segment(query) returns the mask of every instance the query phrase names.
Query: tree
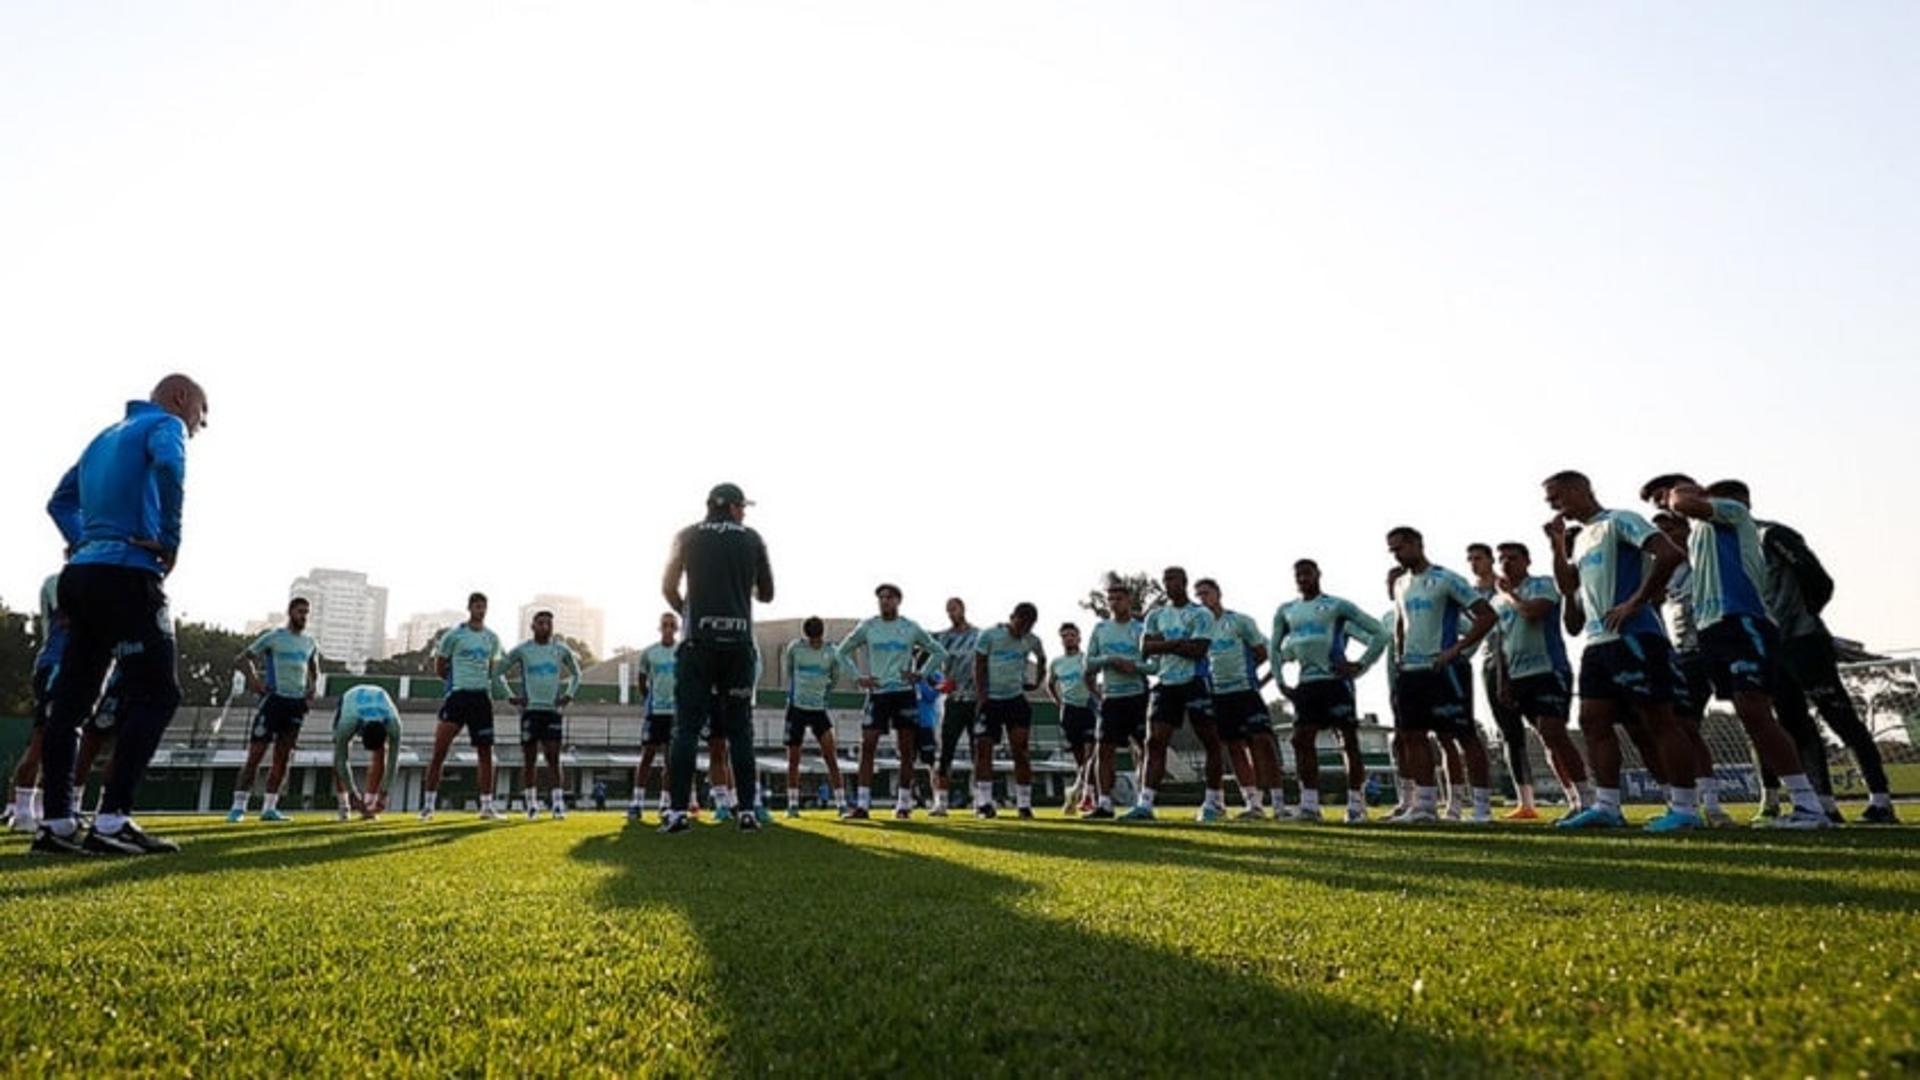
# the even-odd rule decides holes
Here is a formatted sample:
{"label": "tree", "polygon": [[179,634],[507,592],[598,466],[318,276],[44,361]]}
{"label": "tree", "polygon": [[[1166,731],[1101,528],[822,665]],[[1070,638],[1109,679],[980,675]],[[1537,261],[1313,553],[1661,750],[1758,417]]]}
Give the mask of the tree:
{"label": "tree", "polygon": [[29,631],[29,618],[26,614],[13,612],[0,603],[0,715],[19,716],[30,715],[33,707],[32,674],[38,643]]}
{"label": "tree", "polygon": [[1112,570],[1103,574],[1101,587],[1091,590],[1079,605],[1103,620],[1111,616],[1106,597],[1107,590],[1118,584],[1126,587],[1133,597],[1136,616],[1144,615],[1148,610],[1166,603],[1166,594],[1160,579],[1146,570],[1122,574]]}
{"label": "tree", "polygon": [[390,676],[432,676],[436,674],[432,643],[416,650],[399,654],[383,659],[369,660],[366,666],[366,674]]}
{"label": "tree", "polygon": [[565,635],[559,635],[560,639],[573,651],[582,669],[593,665],[598,661],[589,645],[582,641]]}
{"label": "tree", "polygon": [[176,629],[176,644],[178,659],[178,673],[185,706],[218,706],[226,703],[232,691],[232,681],[237,659],[251,641],[247,636],[228,629],[201,622],[181,622]]}

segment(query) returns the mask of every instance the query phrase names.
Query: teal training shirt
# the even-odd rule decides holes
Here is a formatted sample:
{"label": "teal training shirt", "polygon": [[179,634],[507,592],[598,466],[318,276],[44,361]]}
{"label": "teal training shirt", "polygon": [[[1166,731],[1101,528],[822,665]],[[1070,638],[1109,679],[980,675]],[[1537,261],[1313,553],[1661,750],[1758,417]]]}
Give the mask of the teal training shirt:
{"label": "teal training shirt", "polygon": [[[1124,698],[1144,694],[1147,689],[1147,676],[1153,672],[1155,664],[1142,658],[1141,646],[1145,625],[1136,618],[1121,622],[1105,618],[1097,624],[1089,637],[1088,665],[1100,675],[1103,696],[1110,698]],[[1113,660],[1131,661],[1137,668],[1137,672],[1124,672],[1108,665]]]}
{"label": "teal training shirt", "polygon": [[[1191,601],[1184,606],[1164,605],[1148,614],[1145,625],[1145,635],[1156,635],[1168,641],[1205,640],[1211,633],[1211,617],[1202,605]],[[1199,673],[1199,662],[1168,653],[1156,656],[1160,686],[1177,686],[1191,683]]]}
{"label": "teal training shirt", "polygon": [[550,711],[558,708],[558,699],[563,696],[571,698],[578,693],[582,671],[572,649],[556,636],[543,645],[533,640],[524,641],[508,653],[501,669],[503,677],[508,677],[516,666],[521,669],[523,690],[519,696],[525,697],[527,710]]}
{"label": "teal training shirt", "polygon": [[474,629],[466,622],[451,628],[440,637],[435,654],[450,660],[451,674],[447,688],[449,692],[473,691],[492,692],[504,653],[498,636],[489,628]]}
{"label": "teal training shirt", "polygon": [[1085,676],[1087,669],[1087,655],[1083,651],[1054,657],[1049,666],[1049,675],[1057,685],[1061,699],[1067,706],[1086,707],[1091,703],[1091,695],[1085,683]]}
{"label": "teal training shirt", "polygon": [[248,656],[265,659],[263,676],[269,695],[297,699],[305,697],[308,689],[308,662],[317,653],[317,642],[308,634],[296,634],[282,626],[261,634],[246,649]]}
{"label": "teal training shirt", "polygon": [[1601,510],[1592,520],[1580,523],[1569,554],[1579,573],[1581,603],[1585,620],[1584,635],[1587,646],[1618,640],[1624,634],[1640,635],[1664,633],[1655,610],[1660,598],[1654,597],[1614,632],[1603,624],[1607,612],[1637,592],[1649,568],[1650,558],[1643,549],[1659,531],[1645,517],[1631,511]]}
{"label": "teal training shirt", "polygon": [[[1497,589],[1490,602],[1497,616],[1501,630],[1500,643],[1510,681],[1547,673],[1570,674],[1571,670],[1560,628],[1560,597],[1556,583],[1549,577],[1533,575],[1521,582],[1517,590],[1518,599]],[[1539,619],[1528,619],[1520,611],[1520,601],[1548,600],[1553,602],[1553,608]]]}
{"label": "teal training shirt", "polygon": [[675,647],[657,643],[640,654],[637,671],[646,679],[646,694],[644,709],[646,715],[672,716],[676,710],[676,692],[675,675],[677,663]]}
{"label": "teal training shirt", "polygon": [[1334,665],[1347,659],[1346,642],[1356,637],[1366,648],[1355,664],[1363,675],[1391,644],[1391,635],[1380,622],[1345,598],[1323,594],[1310,600],[1302,598],[1280,605],[1273,618],[1271,650],[1276,671],[1281,663],[1290,661],[1298,665],[1297,684],[1340,679]]}
{"label": "teal training shirt", "polygon": [[985,692],[988,700],[1001,701],[1021,697],[1026,690],[1027,657],[1032,656],[1041,671],[1046,671],[1046,658],[1040,638],[1030,632],[1023,636],[1015,636],[1008,625],[1002,623],[979,633],[975,647],[976,655],[987,657],[988,684]]}
{"label": "teal training shirt", "polygon": [[1403,574],[1394,584],[1394,598],[1400,622],[1404,628],[1400,664],[1404,670],[1431,669],[1440,654],[1460,640],[1460,631],[1465,613],[1479,598],[1472,584],[1459,573],[1431,564],[1424,572]]}
{"label": "teal training shirt", "polygon": [[819,647],[814,647],[804,638],[796,638],[785,647],[784,658],[789,705],[795,708],[809,710],[824,710],[828,707],[829,691],[843,669],[834,643],[823,640]]}
{"label": "teal training shirt", "polygon": [[1710,520],[1689,519],[1688,560],[1692,568],[1693,610],[1698,629],[1705,630],[1725,618],[1742,616],[1761,621],[1772,621],[1763,601],[1762,588],[1767,578],[1766,561],[1755,522],[1745,505],[1730,499],[1712,498]]}
{"label": "teal training shirt", "polygon": [[875,692],[886,693],[909,689],[913,650],[917,647],[928,652],[925,668],[932,669],[944,664],[947,654],[945,648],[915,622],[903,616],[890,620],[875,616],[864,620],[841,643],[837,651],[839,658],[850,667],[857,669],[852,654],[864,646],[868,657],[867,674],[879,682]]}
{"label": "teal training shirt", "polygon": [[1217,616],[1210,615],[1210,647],[1208,657],[1208,682],[1211,693],[1224,694],[1253,689],[1257,667],[1253,662],[1253,651],[1256,647],[1265,648],[1267,641],[1252,618],[1240,612],[1224,610]]}

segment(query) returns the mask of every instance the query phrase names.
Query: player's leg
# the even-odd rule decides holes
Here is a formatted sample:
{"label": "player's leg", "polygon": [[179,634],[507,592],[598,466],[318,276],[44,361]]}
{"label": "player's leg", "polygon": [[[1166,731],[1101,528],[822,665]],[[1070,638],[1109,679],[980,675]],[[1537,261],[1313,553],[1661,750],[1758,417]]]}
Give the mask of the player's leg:
{"label": "player's leg", "polygon": [[1467,782],[1466,769],[1458,738],[1450,735],[1439,735],[1438,739],[1444,765],[1444,777],[1447,783],[1445,816],[1453,820],[1461,820],[1464,816]]}
{"label": "player's leg", "polygon": [[41,769],[42,824],[33,842],[33,851],[53,854],[78,854],[82,845],[73,780],[75,761],[75,740],[86,718],[92,714],[111,660],[115,639],[109,622],[94,604],[113,601],[97,588],[98,567],[68,567],[61,575],[58,586],[60,609],[69,615],[69,631],[58,677],[53,680],[51,703],[43,727]]}
{"label": "player's leg", "polygon": [[872,784],[881,730],[876,724],[874,715],[871,709],[863,721],[855,803],[848,817],[858,820],[867,818],[870,814]]}
{"label": "player's leg", "polygon": [[1205,787],[1202,807],[1197,816],[1197,820],[1217,820],[1226,816],[1224,785],[1227,757],[1227,747],[1212,711],[1210,700],[1196,682],[1189,685],[1186,713],[1203,748]]}
{"label": "player's leg", "polygon": [[1484,739],[1475,725],[1468,719],[1457,740],[1468,778],[1472,800],[1472,822],[1484,824],[1491,822],[1491,758]]}
{"label": "player's leg", "polygon": [[299,728],[297,724],[282,727],[276,733],[272,744],[271,761],[268,772],[267,789],[263,797],[263,808],[261,820],[271,822],[287,820],[278,805],[284,787],[291,755],[297,741]]}
{"label": "player's leg", "polygon": [[[1312,792],[1312,820],[1319,820],[1320,772],[1318,758],[1318,740],[1322,727],[1312,723],[1296,722],[1288,742],[1294,754],[1296,779],[1299,786],[1301,804],[1299,810],[1285,814],[1288,819],[1307,819],[1308,792]],[[1274,808],[1278,819],[1287,808],[1282,803]]]}
{"label": "player's leg", "polygon": [[1504,816],[1510,820],[1534,820],[1539,816],[1535,803],[1535,793],[1531,773],[1526,721],[1518,702],[1502,702],[1496,692],[1491,703],[1491,712],[1502,743],[1504,756],[1516,794],[1517,808]]}
{"label": "player's leg", "polygon": [[44,709],[36,709],[36,719],[30,734],[28,743],[13,773],[14,792],[12,828],[16,831],[31,833],[37,829],[40,815],[38,778],[42,754],[41,750],[44,737]]}
{"label": "player's leg", "polygon": [[563,819],[565,815],[566,786],[564,768],[561,759],[561,740],[557,738],[542,739],[543,751],[546,759],[550,778],[550,813],[556,819]]}
{"label": "player's leg", "polygon": [[[1787,673],[1782,670],[1771,684],[1769,696],[1773,715],[1793,746],[1797,758],[1824,806],[1832,802],[1831,778],[1826,744],[1803,687]],[[1776,785],[1785,782],[1777,760],[1756,741],[1753,745],[1764,775]]]}
{"label": "player's leg", "polygon": [[250,804],[251,792],[260,765],[270,745],[268,722],[264,701],[254,720],[251,730],[245,758],[235,778],[232,806],[227,816],[227,822],[238,822],[243,820]]}
{"label": "player's leg", "polygon": [[119,608],[132,622],[123,631],[117,660],[115,746],[91,838],[128,853],[157,853],[177,851],[175,843],[146,835],[131,819],[137,788],[182,698],[177,672],[177,648],[165,597],[157,577],[127,570],[132,577],[124,579],[126,599]]}
{"label": "player's leg", "polygon": [[770,822],[770,817],[760,796],[758,770],[754,754],[753,709],[754,666],[752,653],[746,649],[734,649],[722,654],[716,690],[719,712],[714,721],[718,732],[724,734],[728,756],[728,785],[742,829],[750,831]]}
{"label": "player's leg", "polygon": [[1860,820],[1869,824],[1895,824],[1898,820],[1892,806],[1883,756],[1867,724],[1862,720],[1840,676],[1831,635],[1822,633],[1801,636],[1784,643],[1781,651],[1787,674],[1818,710],[1820,717],[1852,753],[1869,793],[1869,805]]}
{"label": "player's leg", "polygon": [[1565,828],[1623,827],[1626,823],[1622,814],[1620,789],[1622,754],[1618,733],[1621,705],[1619,699],[1597,697],[1589,693],[1589,682],[1583,681],[1579,705],[1580,727],[1585,737],[1588,762],[1595,787],[1593,800],[1583,809],[1561,818],[1555,825]]}
{"label": "player's leg", "polygon": [[539,809],[538,792],[538,775],[539,745],[532,715],[524,712],[520,720],[520,744],[522,751],[522,767],[521,776],[525,814],[529,821],[537,818]]}
{"label": "player's leg", "polygon": [[911,819],[919,732],[917,717],[911,704],[904,704],[896,714],[894,730],[899,759],[894,816],[898,820]]}
{"label": "player's leg", "polygon": [[1008,710],[1005,727],[1013,763],[1016,811],[1018,818],[1029,819],[1033,817],[1032,794],[1031,730],[1032,720],[1030,704],[1023,698],[1016,698]]}
{"label": "player's leg", "polygon": [[837,742],[830,722],[823,715],[814,731],[828,779],[829,788],[835,800],[836,810],[844,816],[847,810],[848,796],[845,780],[837,756]]}
{"label": "player's leg", "polygon": [[1346,824],[1358,824],[1368,821],[1366,805],[1366,768],[1356,723],[1346,723],[1337,728],[1342,747],[1347,785],[1347,805],[1345,818]]}
{"label": "player's leg", "polygon": [[945,707],[939,731],[938,766],[935,781],[935,813],[944,817],[951,805],[951,776],[953,763],[960,743],[969,737],[975,721],[978,702],[948,700]]}
{"label": "player's leg", "polygon": [[696,772],[701,732],[708,724],[713,705],[714,674],[709,650],[688,644],[678,651],[676,707],[666,775],[670,807],[662,817],[661,831],[672,833],[683,832],[691,828],[687,814]]}
{"label": "player's leg", "polygon": [[1591,791],[1584,762],[1569,733],[1567,716],[1563,715],[1539,715],[1530,721],[1545,747],[1552,768],[1567,800],[1569,812],[1576,812],[1584,807],[1591,797]]}
{"label": "player's leg", "polygon": [[801,817],[799,802],[800,768],[806,726],[804,720],[793,707],[789,706],[785,719],[785,729],[783,742],[786,758],[785,810],[789,818]]}
{"label": "player's leg", "polygon": [[990,703],[983,703],[973,726],[971,746],[974,815],[978,818],[992,818],[997,816],[997,808],[994,796],[995,772],[994,756],[999,739],[1000,732]]}
{"label": "player's leg", "polygon": [[420,814],[421,821],[431,820],[437,808],[438,791],[445,762],[455,737],[462,725],[443,716],[436,725],[434,740],[423,783],[423,804]]}

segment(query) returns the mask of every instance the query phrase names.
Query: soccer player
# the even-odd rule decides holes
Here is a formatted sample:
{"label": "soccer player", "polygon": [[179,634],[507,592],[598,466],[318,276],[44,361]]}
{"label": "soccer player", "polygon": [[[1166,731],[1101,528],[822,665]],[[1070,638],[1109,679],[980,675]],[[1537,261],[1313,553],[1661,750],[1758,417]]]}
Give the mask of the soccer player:
{"label": "soccer player", "polygon": [[239,822],[245,817],[258,767],[270,744],[273,750],[261,816],[263,823],[288,820],[277,808],[290,757],[319,684],[317,643],[305,630],[311,607],[305,598],[295,597],[288,605],[286,626],[267,631],[251,642],[236,660],[250,690],[261,698],[252,724],[246,758],[236,778],[233,803],[226,821]]}
{"label": "soccer player", "polygon": [[[1867,824],[1898,824],[1892,804],[1882,754],[1870,730],[1861,719],[1839,675],[1833,638],[1820,614],[1833,593],[1833,581],[1799,532],[1777,522],[1755,519],[1766,564],[1762,598],[1781,635],[1781,678],[1774,703],[1785,724],[1789,713],[1806,714],[1809,702],[1855,757],[1869,791],[1869,804],[1859,820]],[[1738,479],[1715,482],[1708,492],[1752,508],[1749,487]],[[1821,757],[1825,757],[1824,741],[1820,741]],[[1831,808],[1829,817],[1838,816],[1837,808]],[[1815,762],[1803,759],[1810,770]]]}
{"label": "soccer player", "polygon": [[34,708],[30,737],[13,774],[14,793],[10,826],[15,831],[32,834],[37,831],[41,814],[38,783],[44,729],[53,698],[52,683],[58,671],[67,633],[66,622],[58,607],[58,573],[43,580],[40,596],[40,609],[36,631],[39,643],[32,672],[32,689]]}
{"label": "soccer player", "polygon": [[837,749],[828,708],[829,691],[844,669],[834,645],[824,639],[825,622],[817,616],[806,619],[802,626],[803,636],[789,643],[783,651],[782,660],[788,699],[785,717],[785,743],[787,758],[786,815],[793,819],[801,816],[798,798],[802,749],[806,733],[813,733],[820,751],[838,812],[846,814],[847,794],[837,757]]}
{"label": "soccer player", "polygon": [[740,830],[752,832],[762,827],[755,806],[756,780],[751,713],[758,661],[752,634],[752,603],[773,601],[774,583],[766,546],[758,532],[742,524],[749,502],[737,484],[721,483],[709,490],[704,520],[677,533],[662,581],[662,593],[670,610],[685,611],[688,639],[679,650],[675,675],[677,707],[669,771],[672,804],[661,831],[676,834],[691,829],[686,814],[696,766],[699,734],[712,718],[710,735],[727,738],[739,801],[748,811],[738,816]]}
{"label": "soccer player", "polygon": [[[671,743],[674,728],[676,643],[679,627],[678,616],[669,611],[660,616],[658,627],[660,641],[644,650],[636,662],[636,688],[643,703],[644,728],[641,758],[635,769],[632,792],[627,817],[630,822],[638,822],[643,818],[646,788],[657,752]],[[669,806],[668,783],[662,781],[661,808],[663,818]]]}
{"label": "soccer player", "polygon": [[1567,469],[1543,481],[1545,500],[1555,515],[1543,526],[1553,553],[1554,576],[1563,600],[1563,622],[1569,632],[1584,632],[1585,642],[1578,675],[1581,729],[1586,738],[1594,787],[1594,803],[1555,822],[1558,828],[1624,827],[1620,806],[1621,752],[1616,729],[1630,709],[1638,714],[1668,782],[1669,809],[1645,828],[1659,834],[1699,827],[1694,755],[1673,712],[1674,676],[1670,645],[1652,607],[1683,557],[1679,549],[1638,513],[1602,508],[1586,475]]}
{"label": "soccer player", "polygon": [[1020,602],[1013,608],[1008,621],[985,630],[976,637],[973,685],[984,689],[984,699],[974,725],[973,760],[976,817],[991,818],[997,815],[993,801],[993,756],[1004,728],[1014,760],[1014,793],[1018,818],[1033,819],[1030,744],[1032,713],[1026,694],[1038,688],[1038,679],[1028,679],[1027,658],[1033,657],[1038,673],[1048,671],[1044,646],[1032,631],[1038,612],[1032,603]]}
{"label": "soccer player", "polygon": [[1271,794],[1275,819],[1288,816],[1284,795],[1284,773],[1268,707],[1258,691],[1258,668],[1268,660],[1267,639],[1250,616],[1223,608],[1220,586],[1213,578],[1201,578],[1193,590],[1210,617],[1209,648],[1205,679],[1216,729],[1226,747],[1245,805],[1240,817],[1243,821],[1264,819],[1262,792]]}
{"label": "soccer player", "polygon": [[[1397,526],[1386,535],[1389,550],[1403,572],[1394,582],[1398,663],[1396,723],[1412,735],[1403,746],[1416,787],[1414,808],[1400,820],[1408,824],[1436,821],[1435,759],[1426,732],[1461,743],[1474,802],[1473,822],[1491,822],[1489,763],[1483,743],[1473,731],[1465,697],[1472,689],[1457,662],[1490,632],[1496,620],[1491,608],[1461,575],[1433,564],[1425,557],[1423,534],[1409,526]],[[1460,630],[1463,614],[1472,620],[1463,637]]]}
{"label": "soccer player", "polygon": [[[1503,646],[1504,628],[1499,620],[1488,637],[1486,651],[1481,663],[1481,682],[1486,689],[1491,713],[1500,736],[1519,806],[1504,816],[1510,820],[1537,820],[1539,816],[1531,774],[1525,719],[1517,705],[1497,692],[1500,665],[1505,651]],[[1477,594],[1491,604],[1499,593],[1493,547],[1476,541],[1466,548],[1469,571]],[[1543,586],[1552,591],[1551,579],[1542,579]]]}
{"label": "soccer player", "polygon": [[943,686],[948,687],[940,726],[937,762],[932,781],[934,802],[929,816],[946,817],[949,809],[952,762],[961,740],[973,734],[978,711],[978,693],[975,681],[975,654],[980,630],[968,622],[964,600],[954,596],[945,603],[950,626],[934,636],[946,651]]}
{"label": "soccer player", "polygon": [[[1292,704],[1296,716],[1291,742],[1302,794],[1297,820],[1321,821],[1317,739],[1323,730],[1337,731],[1345,759],[1347,786],[1346,824],[1358,824],[1367,821],[1365,794],[1366,771],[1358,734],[1358,719],[1353,684],[1382,656],[1392,636],[1378,621],[1348,600],[1323,593],[1318,563],[1304,557],[1294,563],[1294,579],[1300,598],[1278,606],[1271,622],[1272,669],[1276,685]],[[1358,661],[1347,658],[1347,641],[1354,635],[1366,646]],[[1290,660],[1299,666],[1295,687],[1286,687],[1282,666]]]}
{"label": "soccer player", "polygon": [[[923,677],[920,671],[938,669],[946,659],[946,649],[915,622],[898,614],[902,593],[897,585],[883,583],[875,589],[879,614],[863,621],[841,642],[836,651],[840,661],[858,674],[857,685],[869,692],[868,712],[863,724],[860,766],[856,802],[847,817],[858,821],[870,818],[872,776],[879,739],[889,730],[894,734],[901,762],[894,817],[904,820],[911,817],[911,794],[918,728],[915,683]],[[915,648],[925,650],[927,657],[922,670],[915,670],[912,660]],[[856,651],[865,650],[867,662],[864,669],[853,659]]]}
{"label": "soccer player", "polygon": [[[1693,613],[1691,566],[1683,560],[1669,580],[1659,613],[1673,648],[1675,681],[1675,715],[1692,750],[1701,818],[1712,827],[1732,827],[1736,824],[1719,803],[1713,756],[1701,733],[1712,692],[1708,661],[1700,650],[1697,626]],[[1685,517],[1669,511],[1658,511],[1651,520],[1684,554],[1692,527]],[[1626,727],[1657,782],[1666,783],[1657,752],[1650,746],[1644,723],[1631,717]],[[1770,819],[1777,816],[1777,808],[1761,816]]]}
{"label": "soccer player", "polygon": [[1090,767],[1096,756],[1094,749],[1097,735],[1096,709],[1099,703],[1097,692],[1090,686],[1087,656],[1081,650],[1081,632],[1076,624],[1067,621],[1059,629],[1063,654],[1050,661],[1045,688],[1059,711],[1062,733],[1076,764],[1076,776],[1066,792],[1064,811],[1070,815],[1078,811],[1084,794],[1089,793],[1097,784],[1090,780]]}
{"label": "soccer player", "polygon": [[1732,499],[1714,497],[1683,474],[1671,474],[1651,480],[1645,488],[1656,506],[1692,518],[1687,553],[1692,570],[1693,604],[1700,642],[1716,695],[1731,703],[1764,766],[1778,775],[1787,788],[1795,809],[1776,822],[1781,827],[1800,829],[1822,828],[1831,824],[1791,739],[1773,715],[1772,698],[1778,651],[1778,633],[1760,597],[1766,567],[1756,527],[1746,506]]}
{"label": "soccer player", "polygon": [[504,691],[505,681],[500,675],[504,652],[497,635],[484,625],[489,603],[486,595],[474,591],[468,599],[468,620],[443,632],[435,647],[437,674],[445,681],[446,693],[439,711],[432,753],[425,777],[424,804],[419,816],[422,821],[432,820],[437,808],[438,789],[444,763],[456,735],[465,727],[478,759],[480,820],[501,820],[494,806],[494,763],[492,751],[495,739],[492,691],[497,683]]}
{"label": "soccer player", "polygon": [[[162,581],[175,566],[180,542],[187,441],[206,425],[207,395],[194,380],[178,374],[162,379],[147,402],[129,402],[125,418],[100,432],[58,484],[47,509],[73,554],[58,585],[58,606],[68,619],[68,635],[41,744],[44,816],[30,850],[48,854],[139,854],[177,851],[177,844],[146,834],[130,818],[136,789],[182,697],[176,671],[177,646]],[[74,734],[96,705],[109,663],[119,666],[122,700],[119,741],[96,820],[83,838],[73,802]]]}
{"label": "soccer player", "polygon": [[[333,765],[336,794],[340,801],[339,820],[347,820],[350,809],[359,811],[364,820],[376,820],[386,807],[389,785],[397,774],[402,728],[400,714],[385,690],[377,686],[363,684],[351,688],[340,696],[333,724]],[[368,764],[364,792],[355,786],[349,759],[351,744],[358,736],[371,756]]]}
{"label": "soccer player", "polygon": [[[544,751],[551,779],[551,814],[556,820],[565,818],[565,784],[560,752],[564,725],[562,713],[578,692],[582,673],[577,657],[565,641],[554,637],[552,612],[539,610],[531,620],[532,639],[514,646],[501,666],[502,677],[509,685],[509,703],[521,708],[520,726],[527,819],[534,820],[538,817],[537,782],[538,752]],[[522,673],[519,694],[513,694],[510,673],[517,667]]]}
{"label": "soccer player", "polygon": [[[1572,672],[1561,631],[1561,598],[1553,578],[1531,575],[1530,550],[1522,543],[1510,541],[1499,545],[1499,574],[1490,603],[1500,624],[1494,679],[1488,684],[1491,698],[1533,726],[1541,738],[1572,814],[1585,806],[1587,778],[1584,762],[1567,732],[1572,692]],[[1530,785],[1519,809],[1506,817],[1525,821],[1536,818]],[[1523,730],[1518,737],[1503,731],[1503,739],[1525,748]]]}
{"label": "soccer player", "polygon": [[1221,820],[1226,815],[1223,786],[1224,751],[1210,707],[1201,668],[1210,648],[1211,621],[1205,608],[1189,599],[1187,573],[1176,565],[1163,571],[1162,583],[1169,601],[1147,615],[1141,649],[1142,656],[1158,663],[1158,677],[1151,696],[1147,770],[1139,804],[1128,815],[1129,819],[1151,818],[1158,786],[1165,780],[1167,747],[1175,730],[1190,719],[1205,751],[1205,797],[1195,820],[1208,822]]}
{"label": "soccer player", "polygon": [[[1091,693],[1096,676],[1100,680],[1097,743],[1096,807],[1086,816],[1089,820],[1114,818],[1113,793],[1116,781],[1115,758],[1120,745],[1139,746],[1147,726],[1148,698],[1147,678],[1157,666],[1142,655],[1144,624],[1134,616],[1135,597],[1131,590],[1117,580],[1110,582],[1106,594],[1109,616],[1097,623],[1090,637],[1085,680]],[[1152,820],[1155,812],[1148,797],[1127,813],[1129,819]]]}

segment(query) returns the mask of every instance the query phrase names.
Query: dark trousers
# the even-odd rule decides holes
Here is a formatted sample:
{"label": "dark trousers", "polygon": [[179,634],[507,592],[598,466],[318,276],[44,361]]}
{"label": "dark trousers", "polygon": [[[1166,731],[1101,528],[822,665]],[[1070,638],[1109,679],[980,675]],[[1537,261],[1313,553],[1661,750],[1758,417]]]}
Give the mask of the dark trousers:
{"label": "dark trousers", "polygon": [[116,667],[116,742],[101,804],[102,813],[130,814],[136,788],[181,700],[172,623],[159,576],[148,571],[120,566],[70,565],[60,574],[58,600],[69,627],[43,740],[43,796],[46,820],[59,820],[73,816],[73,776],[77,731],[95,709],[110,665]]}
{"label": "dark trousers", "polygon": [[688,806],[697,761],[700,732],[711,724],[711,734],[727,737],[735,790],[741,807],[751,809],[756,797],[756,778],[751,715],[755,663],[750,645],[722,646],[686,642],[676,652],[675,693],[676,713],[670,753],[670,797],[673,810],[684,812]]}
{"label": "dark trousers", "polygon": [[[1811,781],[1821,794],[1831,794],[1831,783],[1825,743],[1811,710],[1816,708],[1820,718],[1851,751],[1871,792],[1887,792],[1888,783],[1880,750],[1842,683],[1831,636],[1822,632],[1794,637],[1783,642],[1774,704],[1781,723],[1793,736]],[[1778,784],[1777,778],[1763,771],[1763,783],[1769,791]]]}
{"label": "dark trousers", "polygon": [[1531,783],[1526,722],[1520,708],[1503,705],[1498,698],[1496,681],[1489,672],[1484,684],[1489,690],[1490,709],[1499,732],[1513,783],[1517,786]]}

